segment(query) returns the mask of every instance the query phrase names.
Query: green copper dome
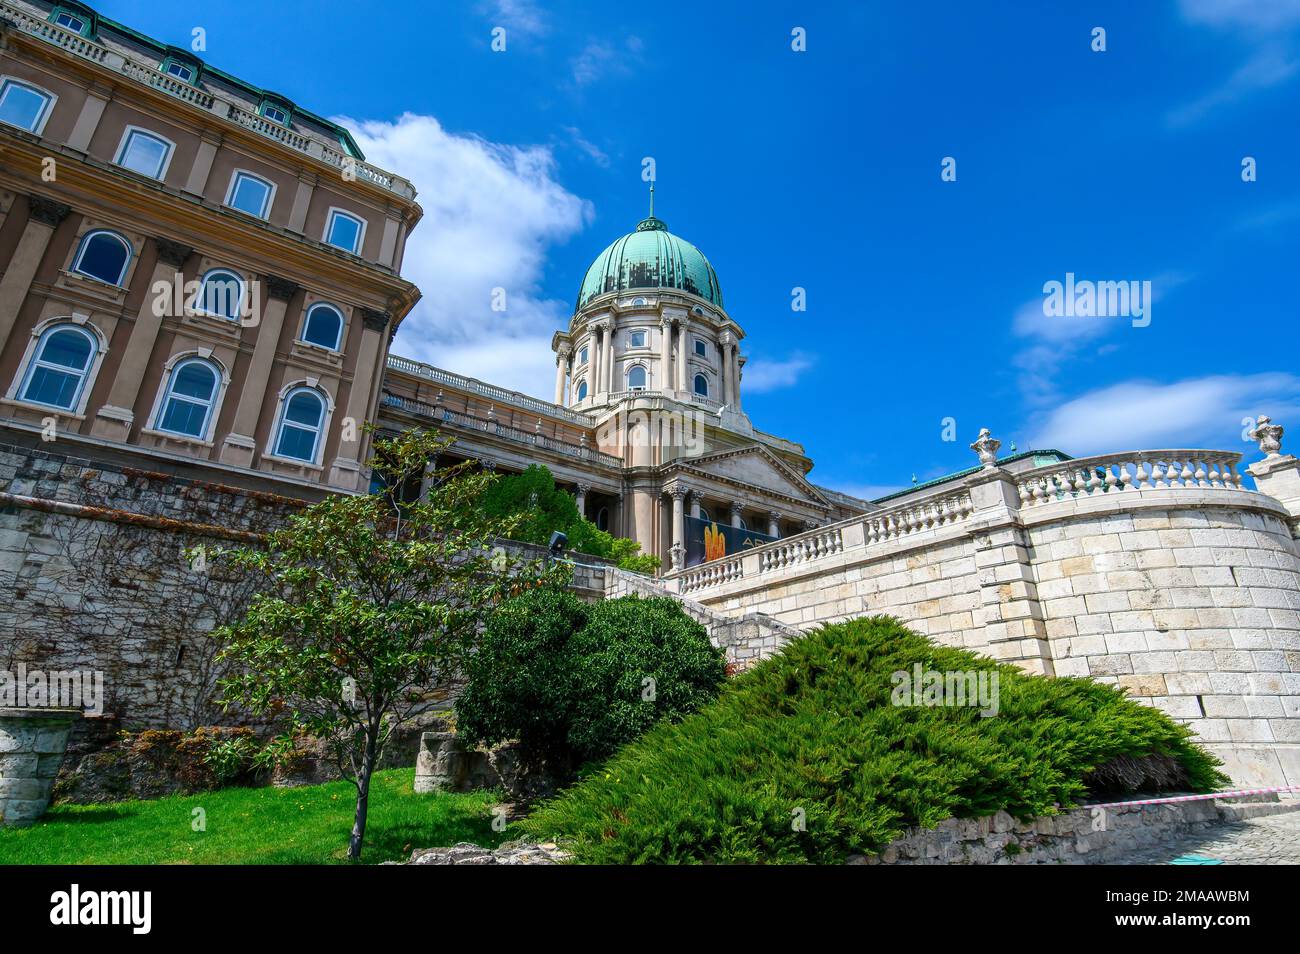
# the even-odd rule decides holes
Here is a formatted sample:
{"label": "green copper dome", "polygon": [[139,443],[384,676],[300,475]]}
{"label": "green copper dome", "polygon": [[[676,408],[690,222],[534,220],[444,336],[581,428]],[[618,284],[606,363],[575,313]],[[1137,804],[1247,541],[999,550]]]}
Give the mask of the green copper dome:
{"label": "green copper dome", "polygon": [[606,293],[638,289],[674,289],[693,293],[722,309],[723,299],[716,273],[699,248],[667,231],[667,224],[652,214],[638,224],[636,230],[616,240],[597,257],[586,273],[577,302],[577,310],[584,308],[591,300]]}

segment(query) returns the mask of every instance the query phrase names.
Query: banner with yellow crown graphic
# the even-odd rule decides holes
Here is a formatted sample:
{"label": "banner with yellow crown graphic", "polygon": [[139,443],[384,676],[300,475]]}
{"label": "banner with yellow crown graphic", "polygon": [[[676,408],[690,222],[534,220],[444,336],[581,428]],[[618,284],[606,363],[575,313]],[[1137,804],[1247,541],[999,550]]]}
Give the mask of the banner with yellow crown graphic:
{"label": "banner with yellow crown graphic", "polygon": [[745,528],[740,528],[688,516],[685,521],[686,541],[686,566],[692,566],[723,557],[772,541],[775,537]]}

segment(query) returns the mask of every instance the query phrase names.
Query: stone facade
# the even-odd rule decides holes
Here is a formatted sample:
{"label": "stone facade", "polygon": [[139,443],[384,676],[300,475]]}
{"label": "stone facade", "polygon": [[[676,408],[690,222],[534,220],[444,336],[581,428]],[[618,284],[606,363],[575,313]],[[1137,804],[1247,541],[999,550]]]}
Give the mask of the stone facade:
{"label": "stone facade", "polygon": [[48,708],[0,708],[0,826],[21,826],[31,824],[41,816],[48,805],[55,780],[63,760],[72,726],[81,715],[79,710]]}
{"label": "stone facade", "polygon": [[668,585],[723,617],[758,612],[799,628],[875,612],[889,614],[939,641],[970,648],[1042,674],[1088,676],[1114,684],[1192,726],[1241,784],[1300,785],[1300,567],[1293,515],[1277,497],[1244,488],[1234,470],[1237,455],[1187,451],[1127,455],[1079,461],[1012,474],[988,467],[931,495],[669,576]]}
{"label": "stone facade", "polygon": [[914,828],[877,854],[852,856],[847,863],[868,865],[1101,864],[1113,863],[1133,852],[1174,841],[1184,835],[1212,830],[1221,824],[1242,818],[1243,805],[1211,800],[1175,803],[1094,808],[1086,807],[1022,822],[1004,812],[978,819],[948,819],[931,829]]}

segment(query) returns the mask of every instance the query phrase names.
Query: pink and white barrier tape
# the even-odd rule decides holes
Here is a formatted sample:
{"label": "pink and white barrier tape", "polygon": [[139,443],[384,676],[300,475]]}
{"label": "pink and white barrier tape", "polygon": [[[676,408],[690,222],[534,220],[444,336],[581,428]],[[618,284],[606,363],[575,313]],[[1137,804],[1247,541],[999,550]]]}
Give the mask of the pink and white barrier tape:
{"label": "pink and white barrier tape", "polygon": [[1135,806],[1236,798],[1257,795],[1300,791],[1300,786],[1286,786],[1193,795],[1103,803],[1091,803],[1079,806],[1083,808],[1097,808]]}

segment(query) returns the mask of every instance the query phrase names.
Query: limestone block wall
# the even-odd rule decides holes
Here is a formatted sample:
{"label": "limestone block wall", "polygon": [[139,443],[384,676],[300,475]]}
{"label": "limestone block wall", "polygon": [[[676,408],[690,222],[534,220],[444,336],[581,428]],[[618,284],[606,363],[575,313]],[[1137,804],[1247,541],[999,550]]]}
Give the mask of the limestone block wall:
{"label": "limestone block wall", "polygon": [[1282,777],[1300,785],[1300,566],[1286,521],[1274,513],[1206,505],[1144,509],[1055,520],[1030,527],[1036,581],[1056,674],[1086,676],[1124,687],[1131,696],[1156,706],[1189,725],[1226,763],[1235,780],[1260,785]]}
{"label": "limestone block wall", "polygon": [[1010,475],[995,468],[972,475],[958,492],[845,521],[673,575],[667,581],[687,598],[726,617],[758,612],[801,628],[867,614],[888,613],[941,642],[970,648],[1041,674],[1098,678],[1190,725],[1240,784],[1300,786],[1300,568],[1294,518],[1276,498],[1244,488],[1232,470],[1237,455],[1184,452],[1188,464],[1155,465],[1160,482],[1147,478],[1143,462],[1171,452],[1139,455],[1138,478],[1111,461],[1073,461],[1057,474]]}

